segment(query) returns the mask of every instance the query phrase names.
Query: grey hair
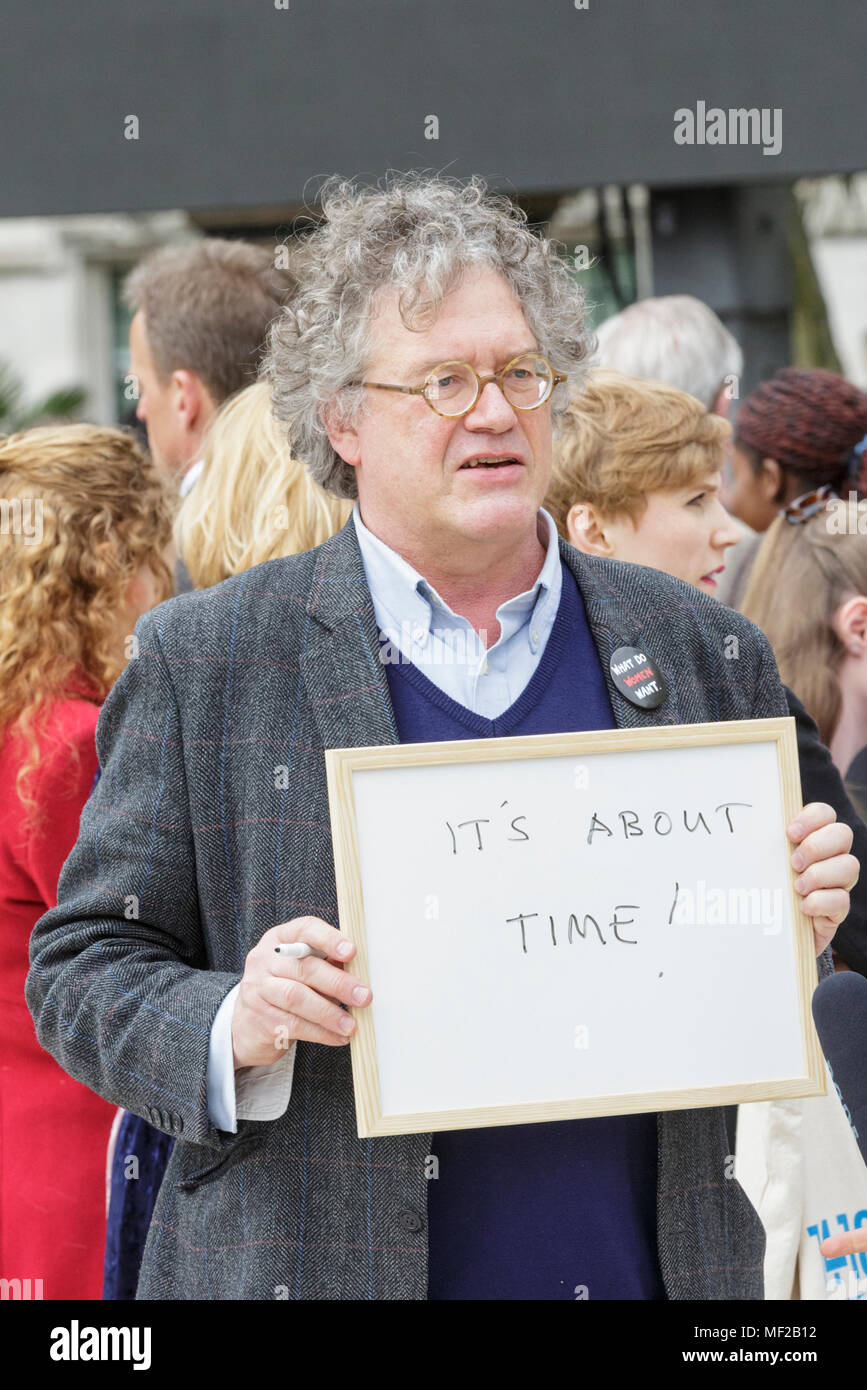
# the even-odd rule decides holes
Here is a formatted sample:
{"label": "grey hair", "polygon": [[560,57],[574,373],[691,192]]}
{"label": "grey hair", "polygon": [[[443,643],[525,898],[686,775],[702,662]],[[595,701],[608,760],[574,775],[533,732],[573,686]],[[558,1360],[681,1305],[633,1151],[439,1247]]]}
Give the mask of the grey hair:
{"label": "grey hair", "polygon": [[[585,326],[584,294],[554,244],[529,230],[525,213],[503,196],[491,194],[479,177],[465,184],[426,174],[392,175],[381,188],[359,188],[349,180],[329,179],[320,192],[322,219],[297,252],[293,262],[300,289],[271,327],[268,358],[262,369],[271,383],[275,415],[286,423],[291,450],[324,489],[342,498],[357,496],[355,470],[336,454],[326,434],[322,413],[337,402],[341,419],[350,426],[358,422],[365,395],[360,385],[371,349],[370,326],[378,294],[391,286],[398,290],[401,319],[408,329],[425,329],[467,266],[485,266],[501,274],[513,290],[542,353],[575,384],[580,378],[592,348],[592,338]],[[551,398],[554,423],[567,407],[568,384]]]}
{"label": "grey hair", "polygon": [[700,300],[687,294],[641,299],[604,322],[597,330],[599,364],[623,374],[673,386],[697,398],[710,411],[728,376],[740,377],[743,369],[743,354],[735,339],[712,310]]}

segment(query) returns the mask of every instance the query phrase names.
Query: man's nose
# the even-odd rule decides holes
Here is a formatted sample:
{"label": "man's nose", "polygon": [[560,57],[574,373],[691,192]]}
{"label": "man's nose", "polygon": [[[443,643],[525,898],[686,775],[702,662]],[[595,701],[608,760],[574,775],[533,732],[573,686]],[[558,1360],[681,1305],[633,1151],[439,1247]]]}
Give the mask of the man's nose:
{"label": "man's nose", "polygon": [[517,417],[514,409],[505,396],[497,382],[493,381],[484,385],[476,402],[472,409],[464,418],[464,425],[469,429],[506,431],[514,425]]}

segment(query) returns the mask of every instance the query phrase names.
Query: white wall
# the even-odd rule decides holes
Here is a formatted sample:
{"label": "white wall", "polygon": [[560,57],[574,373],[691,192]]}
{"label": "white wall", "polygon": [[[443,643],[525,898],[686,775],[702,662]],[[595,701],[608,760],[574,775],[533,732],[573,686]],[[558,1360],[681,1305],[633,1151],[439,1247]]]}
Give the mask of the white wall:
{"label": "white wall", "polygon": [[157,214],[0,219],[0,361],[9,365],[23,381],[26,404],[62,387],[81,386],[88,392],[83,416],[97,423],[114,423],[111,276],[114,267],[129,267],[155,246],[195,235],[184,212],[170,212]]}
{"label": "white wall", "polygon": [[811,247],[815,267],[827,307],[832,335],[844,375],[862,389],[867,389],[867,233],[858,235],[826,237],[814,240]]}

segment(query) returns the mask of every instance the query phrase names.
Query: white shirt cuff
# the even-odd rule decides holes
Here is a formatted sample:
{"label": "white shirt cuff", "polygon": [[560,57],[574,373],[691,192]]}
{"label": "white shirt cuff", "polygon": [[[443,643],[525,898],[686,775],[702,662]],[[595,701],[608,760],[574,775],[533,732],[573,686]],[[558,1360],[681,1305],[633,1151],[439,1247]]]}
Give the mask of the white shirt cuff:
{"label": "white shirt cuff", "polygon": [[294,1043],[272,1064],[240,1068],[235,1072],[231,1028],[234,1009],[240,987],[240,982],[225,997],[214,1019],[210,1034],[207,1073],[207,1102],[209,1115],[215,1127],[226,1132],[236,1132],[238,1119],[267,1120],[279,1118],[287,1109],[291,1094],[296,1048]]}

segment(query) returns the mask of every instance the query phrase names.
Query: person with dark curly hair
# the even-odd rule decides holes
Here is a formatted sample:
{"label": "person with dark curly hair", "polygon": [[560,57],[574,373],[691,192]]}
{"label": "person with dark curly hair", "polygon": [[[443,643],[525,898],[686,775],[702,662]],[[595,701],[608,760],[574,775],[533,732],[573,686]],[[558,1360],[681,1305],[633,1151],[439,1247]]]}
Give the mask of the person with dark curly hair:
{"label": "person with dark curly hair", "polygon": [[867,434],[867,395],[844,378],[827,370],[787,367],[763,383],[742,402],[735,425],[731,483],[723,491],[723,502],[731,513],[758,533],[741,557],[738,581],[723,597],[730,606],[739,607],[746,592],[751,567],[757,555],[761,536],[782,511],[803,501],[808,504],[821,487],[841,497],[846,491],[867,492],[867,466],[857,447]]}
{"label": "person with dark curly hair", "polygon": [[[79,816],[99,774],[94,735],[101,704],[137,648],[133,628],[139,616],[171,594],[171,510],[160,478],[128,433],[80,424],[41,427],[0,440],[0,924],[1,1047],[4,1065],[0,1071],[0,1279],[29,1282],[30,1295],[50,1299],[100,1299],[102,1291],[106,1149],[116,1108],[67,1074],[38,1043],[24,997],[30,933],[39,917],[56,903],[60,873],[78,832]],[[134,916],[134,904],[120,900],[117,910]]]}

